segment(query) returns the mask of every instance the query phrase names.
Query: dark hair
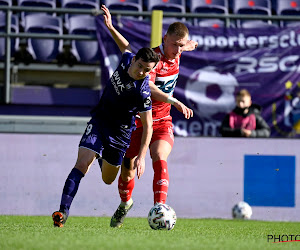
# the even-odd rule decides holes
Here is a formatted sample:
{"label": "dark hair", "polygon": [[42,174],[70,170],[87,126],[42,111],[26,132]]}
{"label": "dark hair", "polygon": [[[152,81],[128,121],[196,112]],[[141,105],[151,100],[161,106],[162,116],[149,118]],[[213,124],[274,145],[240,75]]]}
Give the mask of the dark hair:
{"label": "dark hair", "polygon": [[166,34],[173,35],[173,34],[181,38],[183,38],[188,35],[189,35],[189,31],[185,24],[184,24],[180,22],[175,22],[173,23],[169,26]]}
{"label": "dark hair", "polygon": [[137,60],[141,58],[143,62],[155,62],[156,65],[158,63],[160,59],[160,55],[159,55],[151,48],[146,48],[144,47],[139,50],[136,55],[135,58]]}

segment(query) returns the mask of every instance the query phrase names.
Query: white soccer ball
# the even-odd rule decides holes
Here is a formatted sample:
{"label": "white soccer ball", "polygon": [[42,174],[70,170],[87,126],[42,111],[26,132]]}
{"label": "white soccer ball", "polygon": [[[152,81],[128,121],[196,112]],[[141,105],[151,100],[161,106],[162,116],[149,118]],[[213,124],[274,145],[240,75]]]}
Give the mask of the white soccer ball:
{"label": "white soccer ball", "polygon": [[174,228],[177,218],[176,214],[173,208],[166,204],[157,204],[151,208],[148,214],[148,222],[150,227],[155,230],[171,230]]}
{"label": "white soccer ball", "polygon": [[250,205],[247,202],[241,201],[240,202],[233,206],[232,211],[232,217],[235,219],[250,219],[252,215],[252,209]]}

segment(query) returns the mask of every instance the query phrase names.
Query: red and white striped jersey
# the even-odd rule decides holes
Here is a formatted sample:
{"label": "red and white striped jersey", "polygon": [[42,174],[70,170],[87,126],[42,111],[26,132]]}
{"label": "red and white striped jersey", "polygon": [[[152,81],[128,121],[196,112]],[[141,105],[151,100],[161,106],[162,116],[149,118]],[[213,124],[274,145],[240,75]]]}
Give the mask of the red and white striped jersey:
{"label": "red and white striped jersey", "polygon": [[[160,55],[161,57],[155,68],[150,72],[149,77],[149,81],[154,82],[157,87],[164,92],[172,96],[176,85],[179,73],[179,66],[181,54],[178,58],[172,60],[168,60],[165,56],[163,50],[163,46],[162,44],[158,47],[154,48],[154,51]],[[171,104],[159,101],[152,99],[152,112],[153,122],[170,116]],[[142,126],[141,120],[137,119],[137,125],[138,127]]]}
{"label": "red and white striped jersey", "polygon": [[[155,68],[151,71],[150,76],[150,81],[154,82],[157,87],[164,92],[172,96],[176,85],[179,73],[179,69],[180,57],[172,60],[168,60],[165,56],[163,50],[163,46],[161,45],[154,49],[156,53],[160,54],[161,58]],[[170,115],[171,104],[157,101],[152,98],[152,105],[153,121],[161,119]]]}

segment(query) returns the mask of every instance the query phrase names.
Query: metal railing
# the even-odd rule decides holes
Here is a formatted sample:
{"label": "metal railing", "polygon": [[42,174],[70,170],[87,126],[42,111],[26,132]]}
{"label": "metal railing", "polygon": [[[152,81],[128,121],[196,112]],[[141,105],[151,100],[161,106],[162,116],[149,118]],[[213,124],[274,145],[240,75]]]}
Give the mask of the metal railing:
{"label": "metal railing", "polygon": [[[11,18],[12,12],[42,12],[46,13],[69,14],[78,14],[97,15],[102,14],[102,10],[90,9],[57,8],[35,7],[5,6],[0,6],[0,11],[4,11],[7,13],[6,18],[6,33],[0,33],[0,37],[5,37],[5,49],[6,53],[5,60],[5,68],[4,101],[6,104],[10,103],[10,89],[11,47],[11,38],[39,38],[52,39],[75,40],[96,40],[96,36],[90,35],[74,35],[70,34],[64,35],[46,34],[28,33],[24,32],[14,33],[11,32]],[[248,20],[260,20],[283,21],[300,21],[300,16],[277,16],[255,15],[220,14],[181,13],[176,13],[164,12],[162,17],[190,18],[220,19],[224,19],[227,28],[229,27],[231,20],[241,19]],[[120,16],[133,16],[152,17],[152,11],[145,11],[141,12],[133,11],[116,11],[112,10],[110,14]]]}

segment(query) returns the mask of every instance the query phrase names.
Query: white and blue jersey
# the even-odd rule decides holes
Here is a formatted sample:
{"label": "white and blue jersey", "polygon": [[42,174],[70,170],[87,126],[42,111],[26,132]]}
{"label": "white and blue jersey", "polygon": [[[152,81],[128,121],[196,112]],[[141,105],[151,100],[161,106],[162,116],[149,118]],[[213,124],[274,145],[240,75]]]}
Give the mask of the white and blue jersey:
{"label": "white and blue jersey", "polygon": [[[139,80],[135,80],[129,76],[128,71],[134,54],[130,53],[124,53],[119,65],[107,83],[102,95],[98,104],[91,112],[92,118],[90,121],[82,138],[79,146],[91,149],[100,155],[112,165],[120,165],[125,152],[129,145],[132,131],[135,129],[135,117],[138,112],[143,112],[151,110],[152,104],[150,95],[149,80],[148,75],[145,79]],[[116,156],[117,153],[120,157]]]}

